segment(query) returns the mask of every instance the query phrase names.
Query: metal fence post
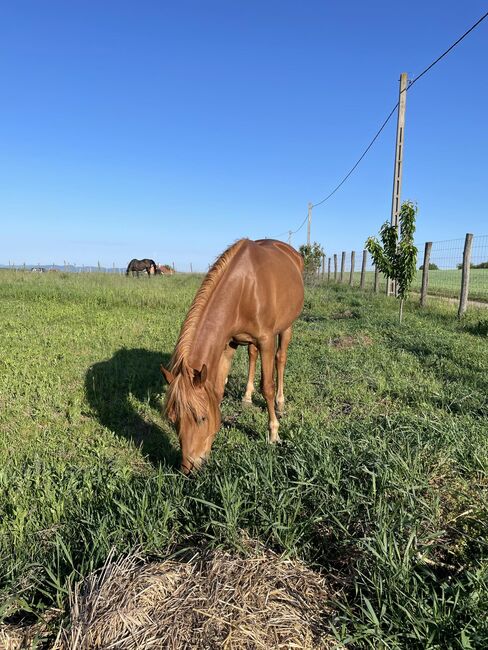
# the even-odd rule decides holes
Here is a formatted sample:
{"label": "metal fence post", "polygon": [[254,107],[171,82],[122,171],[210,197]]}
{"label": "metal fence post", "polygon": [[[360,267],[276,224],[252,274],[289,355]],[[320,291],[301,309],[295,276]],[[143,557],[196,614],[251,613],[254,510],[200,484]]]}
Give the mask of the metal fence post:
{"label": "metal fence post", "polygon": [[458,315],[459,319],[466,311],[469,288],[470,268],[473,234],[467,233],[466,235],[463,256],[460,302],[459,304]]}
{"label": "metal fence post", "polygon": [[351,251],[351,264],[349,280],[349,285],[353,287],[354,281],[355,259],[355,251]]}
{"label": "metal fence post", "polygon": [[425,247],[423,264],[422,279],[421,293],[420,300],[420,304],[423,308],[425,306],[427,301],[428,281],[430,257],[432,246],[432,242],[426,242]]}
{"label": "metal fence post", "polygon": [[367,251],[363,249],[362,260],[361,272],[360,283],[360,287],[363,291],[365,288],[366,273],[367,257]]}

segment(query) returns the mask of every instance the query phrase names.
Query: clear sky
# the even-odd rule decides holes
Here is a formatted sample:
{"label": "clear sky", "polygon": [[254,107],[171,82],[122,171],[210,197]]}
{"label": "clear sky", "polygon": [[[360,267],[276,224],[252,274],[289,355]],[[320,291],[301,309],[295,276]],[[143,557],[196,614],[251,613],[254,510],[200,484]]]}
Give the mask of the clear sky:
{"label": "clear sky", "polygon": [[[184,0],[172,2],[141,0],[17,0],[0,4],[0,263],[74,263],[124,266],[133,257],[150,257],[188,271],[190,262],[201,270],[226,246],[240,237],[272,237],[299,226],[306,214],[308,201],[319,202],[350,169],[398,99],[398,78],[403,70],[413,79],[487,10],[482,0],[394,3],[390,1]],[[465,232],[488,234],[487,190],[488,18],[412,88],[407,99],[403,197],[418,202],[418,242],[464,237]],[[355,173],[333,197],[313,212],[312,238],[322,243],[328,253],[359,248],[390,214],[396,119],[392,119]],[[306,239],[305,227],[292,240],[296,247]]]}

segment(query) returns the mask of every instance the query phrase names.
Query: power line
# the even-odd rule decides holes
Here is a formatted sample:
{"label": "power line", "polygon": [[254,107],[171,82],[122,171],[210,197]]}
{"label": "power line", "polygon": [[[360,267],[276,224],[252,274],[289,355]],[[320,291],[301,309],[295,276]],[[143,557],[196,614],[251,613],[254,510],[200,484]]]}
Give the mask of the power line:
{"label": "power line", "polygon": [[487,12],[474,24],[456,41],[443,53],[434,61],[418,75],[409,83],[407,90],[415,83],[433,67],[443,58],[455,47],[472,31],[485,19],[488,17],[488,12]]}
{"label": "power line", "polygon": [[369,144],[355,164],[347,174],[337,186],[325,198],[318,202],[312,205],[314,207],[320,205],[329,199],[345,182],[354,171],[370,149],[388,122],[396,110],[398,106],[398,102],[397,102],[379,129]]}
{"label": "power line", "polygon": [[[347,180],[355,170],[371,148],[398,107],[399,102],[397,102],[368,145],[354,165],[334,189],[323,199],[313,204],[312,207],[316,207],[324,203],[334,195]],[[453,49],[471,32],[484,20],[488,17],[488,12],[487,12],[459,38],[445,51],[410,82],[404,92],[408,90],[423,76],[430,70]],[[307,221],[308,214],[299,227],[295,230],[290,233],[295,234],[301,230]],[[290,231],[288,231],[282,234],[286,234]]]}

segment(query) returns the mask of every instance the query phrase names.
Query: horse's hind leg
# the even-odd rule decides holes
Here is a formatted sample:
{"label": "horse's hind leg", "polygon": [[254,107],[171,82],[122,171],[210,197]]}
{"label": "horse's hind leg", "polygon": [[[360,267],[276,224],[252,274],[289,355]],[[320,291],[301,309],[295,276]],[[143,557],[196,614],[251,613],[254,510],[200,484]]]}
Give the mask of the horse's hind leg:
{"label": "horse's hind leg", "polygon": [[276,355],[277,386],[276,403],[276,412],[279,417],[283,415],[284,407],[284,374],[287,357],[287,350],[292,337],[292,328],[291,326],[279,334],[279,343]]}
{"label": "horse's hind leg", "polygon": [[268,413],[269,417],[268,421],[269,429],[269,442],[273,443],[281,441],[278,434],[279,424],[275,411],[275,389],[274,374],[276,346],[275,336],[270,336],[259,340],[258,344],[261,356],[261,390],[267,403]]}
{"label": "horse's hind leg", "polygon": [[252,403],[252,395],[254,391],[254,381],[256,365],[257,358],[258,354],[258,350],[256,346],[252,343],[248,345],[249,366],[248,375],[248,379],[245,393],[242,399],[243,404],[248,405]]}

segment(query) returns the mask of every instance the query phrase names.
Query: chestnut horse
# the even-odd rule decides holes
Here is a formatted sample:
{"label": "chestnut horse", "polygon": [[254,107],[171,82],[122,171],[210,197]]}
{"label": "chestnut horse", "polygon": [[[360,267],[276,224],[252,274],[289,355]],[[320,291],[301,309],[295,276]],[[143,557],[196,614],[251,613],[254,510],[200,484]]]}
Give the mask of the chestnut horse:
{"label": "chestnut horse", "polygon": [[[165,413],[178,429],[182,453],[182,471],[186,473],[200,466],[209,454],[215,436],[221,425],[220,406],[234,353],[238,345],[248,345],[249,371],[244,403],[251,403],[257,354],[261,355],[261,389],[268,408],[269,442],[279,442],[277,413],[282,415],[284,403],[283,382],[288,347],[292,334],[292,325],[302,310],[304,297],[302,257],[290,246],[280,241],[241,239],[225,251],[212,266],[197,293],[181,329],[169,369],[161,368],[169,385],[166,396]],[[277,375],[276,410],[274,371]]]}

